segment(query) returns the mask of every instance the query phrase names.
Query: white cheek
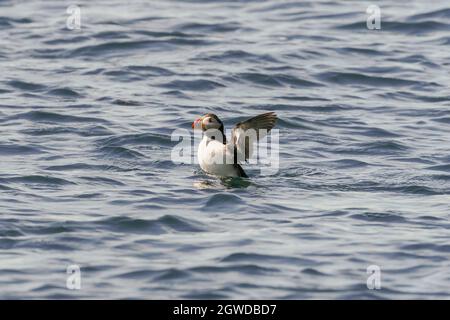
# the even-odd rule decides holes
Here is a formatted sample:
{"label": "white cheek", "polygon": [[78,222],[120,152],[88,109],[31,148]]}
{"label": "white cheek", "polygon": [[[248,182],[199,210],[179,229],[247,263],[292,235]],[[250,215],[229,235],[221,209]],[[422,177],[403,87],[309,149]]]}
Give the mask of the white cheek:
{"label": "white cheek", "polygon": [[202,124],[204,127],[208,127],[209,123],[209,118],[204,119],[202,120]]}

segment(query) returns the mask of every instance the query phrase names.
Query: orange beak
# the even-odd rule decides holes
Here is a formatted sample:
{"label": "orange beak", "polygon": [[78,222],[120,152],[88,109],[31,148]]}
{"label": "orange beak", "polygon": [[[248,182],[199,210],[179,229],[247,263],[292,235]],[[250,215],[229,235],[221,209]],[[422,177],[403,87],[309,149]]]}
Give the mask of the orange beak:
{"label": "orange beak", "polygon": [[196,119],[192,124],[192,129],[200,128],[199,127],[199,122],[200,124],[202,119],[200,118],[198,119]]}

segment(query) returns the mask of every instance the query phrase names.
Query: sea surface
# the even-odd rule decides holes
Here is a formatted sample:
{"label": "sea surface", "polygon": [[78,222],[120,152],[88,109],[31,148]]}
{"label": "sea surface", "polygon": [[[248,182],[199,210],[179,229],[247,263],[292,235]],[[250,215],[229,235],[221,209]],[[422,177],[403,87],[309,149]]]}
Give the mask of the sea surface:
{"label": "sea surface", "polygon": [[[382,299],[450,299],[450,1],[118,1],[5,1],[0,1],[0,296],[4,299]],[[266,175],[257,165],[244,166],[251,179],[221,179],[204,174],[196,163],[175,164],[170,155],[179,141],[171,141],[174,130],[191,130],[191,122],[209,111],[218,115],[229,129],[239,121],[271,110],[279,115],[279,170]],[[367,28],[367,9],[373,3],[381,9],[381,30]],[[76,29],[66,9],[73,4],[80,5],[81,29]],[[81,288],[77,290],[73,283],[67,268],[74,265],[81,269]]]}

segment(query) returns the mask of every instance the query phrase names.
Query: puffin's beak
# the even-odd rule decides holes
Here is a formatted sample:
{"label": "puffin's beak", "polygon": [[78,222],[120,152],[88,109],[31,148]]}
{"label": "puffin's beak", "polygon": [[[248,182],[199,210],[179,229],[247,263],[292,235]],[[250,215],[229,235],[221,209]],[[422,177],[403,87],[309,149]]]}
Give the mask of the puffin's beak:
{"label": "puffin's beak", "polygon": [[196,129],[200,128],[199,124],[201,123],[202,119],[200,118],[198,119],[196,119],[192,124],[192,129]]}

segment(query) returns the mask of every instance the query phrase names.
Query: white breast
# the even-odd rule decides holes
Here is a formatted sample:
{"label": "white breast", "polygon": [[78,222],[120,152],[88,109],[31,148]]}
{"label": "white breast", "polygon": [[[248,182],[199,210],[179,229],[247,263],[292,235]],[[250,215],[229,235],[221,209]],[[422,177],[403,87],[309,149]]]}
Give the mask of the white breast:
{"label": "white breast", "polygon": [[[229,152],[228,148],[226,148],[224,144],[218,141],[214,140],[209,140],[205,135],[202,140],[199,146],[198,153],[198,158],[200,166],[205,172],[216,175],[220,176],[229,177],[235,177],[239,176],[236,167],[232,163],[233,156]],[[229,160],[225,163],[224,157]]]}

